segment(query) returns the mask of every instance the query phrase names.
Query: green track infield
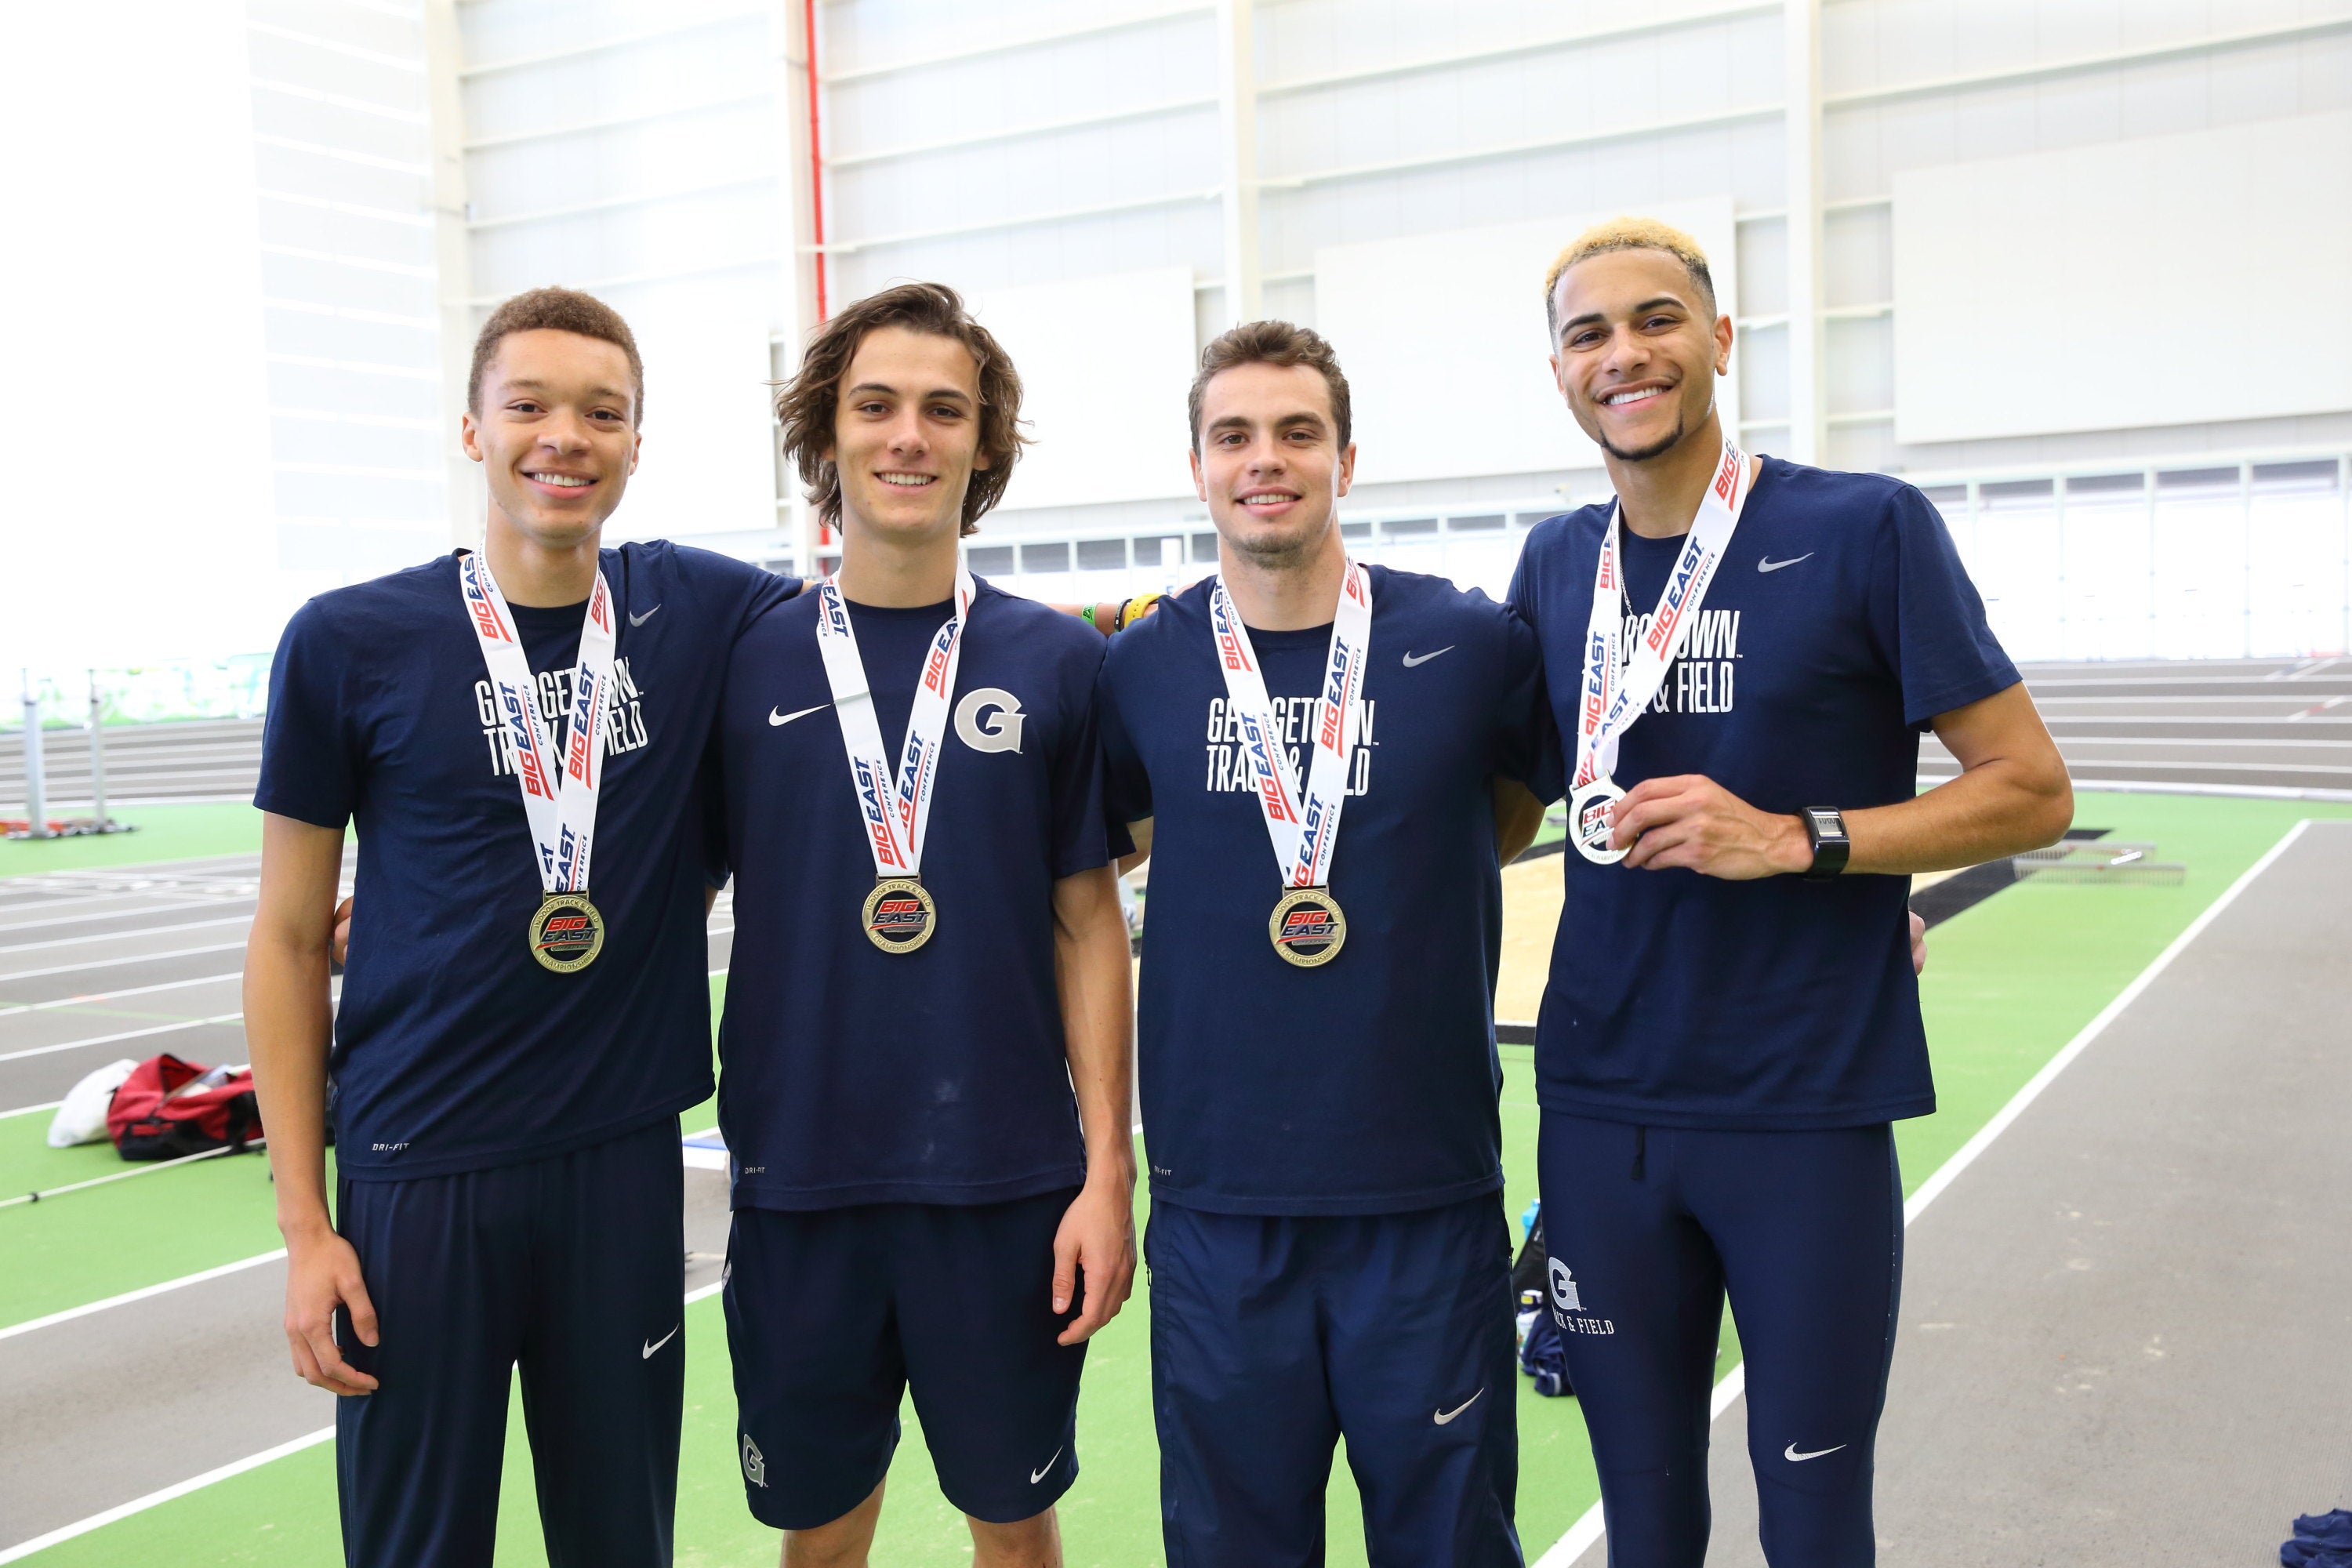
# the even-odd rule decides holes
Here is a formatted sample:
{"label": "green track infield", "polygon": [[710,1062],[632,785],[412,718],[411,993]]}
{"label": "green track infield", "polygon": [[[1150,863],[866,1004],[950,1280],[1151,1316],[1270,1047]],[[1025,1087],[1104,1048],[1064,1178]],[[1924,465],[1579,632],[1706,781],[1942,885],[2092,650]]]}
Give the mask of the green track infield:
{"label": "green track infield", "polygon": [[[2158,846],[2155,858],[2186,863],[2180,888],[2019,883],[1936,928],[1923,988],[1941,1109],[1897,1129],[1906,1191],[1917,1187],[2299,817],[2352,816],[2352,808],[2305,803],[2086,793],[2078,797],[2077,823]],[[320,1446],[262,1466],[41,1552],[40,1564],[309,1565],[333,1560],[337,1552],[331,1447]],[[1068,1563],[1121,1568],[1160,1563],[1147,1357],[1149,1293],[1139,1279],[1136,1298],[1090,1350],[1079,1425],[1081,1478],[1061,1505]],[[773,1562],[776,1539],[743,1510],[719,1302],[709,1298],[686,1310],[688,1384],[677,1536],[681,1568],[725,1568]],[[1598,1496],[1576,1402],[1538,1400],[1522,1382],[1519,1522],[1529,1560],[1540,1555]],[[873,1559],[895,1565],[964,1564],[971,1550],[962,1524],[939,1495],[909,1408]],[[1512,1219],[1533,1195],[1536,1111],[1528,1049],[1504,1047],[1504,1122]],[[543,1564],[519,1409],[510,1424],[499,1554],[501,1564]],[[68,1227],[74,1254],[141,1245],[136,1204],[59,1228],[37,1268],[13,1268],[0,1289],[23,1290],[22,1276],[66,1267]],[[1329,1560],[1337,1565],[1366,1562],[1343,1454],[1334,1468]],[[25,1220],[53,1206],[0,1211],[0,1249],[15,1262]],[[254,1246],[190,1265],[202,1268],[277,1245],[269,1231]],[[0,1121],[0,1170],[8,1166],[18,1129]],[[31,1315],[5,1295],[0,1322]],[[71,1220],[75,1194],[41,1219]],[[225,1160],[223,1175],[254,1172],[254,1163]],[[711,1124],[707,1107],[689,1113],[688,1131]],[[156,1184],[203,1174],[199,1167],[154,1178]],[[1722,1370],[1737,1363],[1728,1326]]]}
{"label": "green track infield", "polygon": [[38,872],[84,870],[115,866],[257,853],[261,847],[261,813],[247,803],[232,801],[173,804],[117,808],[111,813],[117,820],[137,826],[135,832],[40,840],[0,840],[0,879]]}

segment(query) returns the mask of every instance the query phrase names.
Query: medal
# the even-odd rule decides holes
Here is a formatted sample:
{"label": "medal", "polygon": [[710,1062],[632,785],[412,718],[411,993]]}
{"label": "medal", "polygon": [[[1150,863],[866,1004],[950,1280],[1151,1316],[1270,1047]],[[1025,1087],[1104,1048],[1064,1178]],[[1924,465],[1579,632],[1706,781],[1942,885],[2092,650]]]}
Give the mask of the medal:
{"label": "medal", "polygon": [[863,902],[862,918],[868,939],[878,948],[887,952],[909,952],[927,942],[935,928],[937,910],[933,899],[917,878],[889,878],[879,879]]}
{"label": "medal", "polygon": [[1328,887],[1346,793],[1349,761],[1359,738],[1372,606],[1369,572],[1350,560],[1341,586],[1312,728],[1312,747],[1303,787],[1295,785],[1263,675],[1245,628],[1221,578],[1213,587],[1209,604],[1213,636],[1255,791],[1286,889],[1269,921],[1268,938],[1277,956],[1297,967],[1315,967],[1336,958],[1345,942],[1345,919]]}
{"label": "medal", "polygon": [[604,917],[583,893],[549,893],[530,919],[530,942],[532,956],[544,967],[557,973],[571,973],[585,967],[598,956],[604,941]]}
{"label": "medal", "polygon": [[965,626],[977,588],[968,570],[959,565],[953,612],[934,635],[927,652],[895,774],[887,755],[853,627],[835,578],[818,584],[817,637],[877,880],[861,905],[860,924],[867,939],[881,952],[904,955],[923,947],[938,928],[938,910],[932,895],[919,876]]}
{"label": "medal", "polygon": [[1628,658],[1623,574],[1619,556],[1622,506],[1613,507],[1598,559],[1583,658],[1582,684],[1575,737],[1575,768],[1570,781],[1569,835],[1579,854],[1594,864],[1613,865],[1628,852],[1610,847],[1609,808],[1625,794],[1612,780],[1620,739],[1651,705],[1685,643],[1752,489],[1748,458],[1727,438],[1721,458],[1653,614]]}
{"label": "medal", "polygon": [[495,704],[509,745],[544,898],[528,922],[528,946],[534,960],[551,972],[569,974],[588,967],[601,952],[607,931],[604,918],[586,896],[595,830],[604,742],[604,714],[613,689],[616,633],[612,595],[600,568],[583,617],[566,740],[560,757],[509,609],[481,552],[467,552],[458,558],[461,595],[488,669]]}
{"label": "medal", "polygon": [[1346,941],[1346,924],[1343,912],[1326,887],[1292,888],[1277,900],[1269,921],[1269,937],[1277,954],[1292,965],[1308,969],[1327,963],[1338,955]]}

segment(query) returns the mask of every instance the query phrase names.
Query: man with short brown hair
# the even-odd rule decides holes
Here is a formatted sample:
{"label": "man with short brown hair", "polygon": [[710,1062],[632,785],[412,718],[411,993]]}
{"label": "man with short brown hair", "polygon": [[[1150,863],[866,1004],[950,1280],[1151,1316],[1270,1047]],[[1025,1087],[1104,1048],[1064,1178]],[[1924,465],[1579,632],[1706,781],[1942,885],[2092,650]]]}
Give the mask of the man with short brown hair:
{"label": "man with short brown hair", "polygon": [[[670,1562],[683,1385],[680,1113],[710,1094],[702,766],[728,647],[743,625],[798,585],[729,558],[659,542],[600,547],[638,458],[644,371],[626,322],[593,297],[551,288],[515,297],[492,314],[478,340],[462,440],[488,483],[483,547],[314,597],[287,626],[274,663],[257,805],[266,815],[260,901],[247,954],[246,1017],[288,1253],[286,1327],[296,1373],[338,1394],[336,1467],[349,1565],[420,1568],[488,1563],[494,1544],[510,1383],[519,1366],[550,1560],[652,1567]],[[330,1004],[329,937],[347,825],[357,825],[361,900],[339,1009]],[[322,1174],[331,1073],[339,1192],[331,1215]]]}
{"label": "man with short brown hair", "polygon": [[1350,561],[1337,518],[1355,462],[1348,385],[1328,342],[1288,322],[1236,327],[1207,346],[1189,400],[1192,475],[1219,531],[1219,570],[1112,639],[1100,686],[1109,811],[1155,860],[1141,968],[1140,1077],[1151,1185],[1152,1366],[1167,1561],[1197,1568],[1302,1568],[1324,1561],[1325,1493],[1336,1445],[1344,1436],[1372,1563],[1516,1568],[1517,1394],[1491,1008],[1502,922],[1499,865],[1533,837],[1547,748],[1534,637],[1501,606],[1440,579]]}

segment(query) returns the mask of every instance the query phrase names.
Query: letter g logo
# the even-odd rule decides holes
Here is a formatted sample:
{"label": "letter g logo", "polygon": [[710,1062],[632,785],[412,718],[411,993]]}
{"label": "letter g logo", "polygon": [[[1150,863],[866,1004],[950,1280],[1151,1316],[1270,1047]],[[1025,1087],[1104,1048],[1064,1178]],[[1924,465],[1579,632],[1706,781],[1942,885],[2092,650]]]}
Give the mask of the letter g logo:
{"label": "letter g logo", "polygon": [[1024,718],[1018,697],[1002,689],[981,688],[967,693],[955,706],[953,721],[957,736],[970,748],[982,752],[1020,752]]}

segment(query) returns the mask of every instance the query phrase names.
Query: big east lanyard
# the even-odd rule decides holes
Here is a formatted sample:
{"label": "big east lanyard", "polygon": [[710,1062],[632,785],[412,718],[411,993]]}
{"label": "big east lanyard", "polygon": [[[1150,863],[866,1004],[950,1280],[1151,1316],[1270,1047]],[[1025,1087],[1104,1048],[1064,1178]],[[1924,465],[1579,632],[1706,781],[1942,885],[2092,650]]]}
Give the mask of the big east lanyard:
{"label": "big east lanyard", "polygon": [[818,641],[856,797],[876,869],[876,886],[864,900],[861,922],[870,942],[886,952],[907,953],[924,945],[937,925],[937,905],[919,879],[920,864],[966,623],[976,590],[969,570],[958,566],[953,615],[937,630],[927,650],[896,775],[889,765],[856,639],[836,578],[819,584]]}
{"label": "big east lanyard", "polygon": [[567,742],[561,760],[508,604],[481,552],[470,552],[458,558],[461,595],[481,650],[496,704],[514,753],[515,772],[534,846],[544,897],[529,925],[529,945],[534,959],[552,972],[569,973],[588,966],[602,950],[605,921],[587,896],[604,761],[604,711],[613,689],[616,634],[612,596],[600,569],[584,616],[573,679]]}
{"label": "big east lanyard", "polygon": [[1654,701],[1675,658],[1679,655],[1738,524],[1751,488],[1749,459],[1728,439],[1652,616],[1628,662],[1624,658],[1625,592],[1620,549],[1622,505],[1614,505],[1599,555],[1583,657],[1581,693],[1575,736],[1576,766],[1570,791],[1571,837],[1582,857],[1598,864],[1613,864],[1627,852],[1609,847],[1609,808],[1625,793],[1612,781],[1620,740]]}
{"label": "big east lanyard", "polygon": [[1346,792],[1349,763],[1359,735],[1372,606],[1369,572],[1350,560],[1341,586],[1315,715],[1311,752],[1303,789],[1294,786],[1262,670],[1244,625],[1220,577],[1209,599],[1212,627],[1232,714],[1235,718],[1286,890],[1269,920],[1269,937],[1277,953],[1295,965],[1310,968],[1335,958],[1345,941],[1345,918],[1328,889]]}

